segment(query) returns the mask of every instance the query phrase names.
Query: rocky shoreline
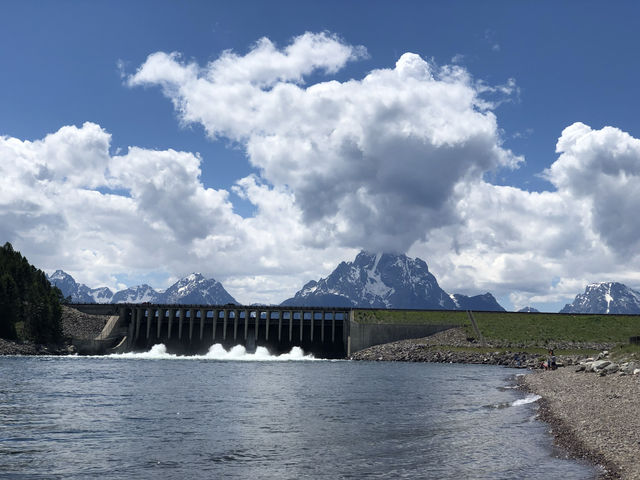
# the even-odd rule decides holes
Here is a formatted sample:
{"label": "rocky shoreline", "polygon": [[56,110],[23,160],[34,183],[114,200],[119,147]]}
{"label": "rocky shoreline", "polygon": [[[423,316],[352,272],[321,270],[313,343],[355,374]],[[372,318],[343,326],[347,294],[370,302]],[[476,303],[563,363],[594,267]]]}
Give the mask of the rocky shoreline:
{"label": "rocky shoreline", "polygon": [[0,356],[5,355],[67,355],[76,353],[75,347],[72,344],[72,339],[90,339],[98,336],[106,324],[109,318],[107,315],[91,315],[80,312],[73,308],[62,306],[62,317],[63,343],[56,345],[44,345],[27,342],[21,343],[0,339]]}
{"label": "rocky shoreline", "polygon": [[640,383],[638,375],[612,375],[600,376],[565,368],[554,371],[539,372],[523,376],[521,380],[523,387],[529,391],[542,396],[540,403],[539,418],[549,424],[557,444],[567,450],[572,456],[588,460],[604,468],[602,479],[640,479]]}
{"label": "rocky shoreline", "polygon": [[[356,352],[350,356],[350,360],[381,361],[398,361],[444,363],[459,363],[497,365],[515,368],[527,368],[532,369],[541,368],[544,356],[528,353],[524,351],[527,345],[503,345],[495,343],[488,343],[487,348],[479,349],[478,343],[467,338],[465,331],[461,328],[453,328],[425,338],[399,341],[375,346]],[[600,349],[611,348],[611,344],[552,345],[547,348],[581,348]],[[558,357],[558,364],[563,366],[578,364],[587,356],[574,355]]]}

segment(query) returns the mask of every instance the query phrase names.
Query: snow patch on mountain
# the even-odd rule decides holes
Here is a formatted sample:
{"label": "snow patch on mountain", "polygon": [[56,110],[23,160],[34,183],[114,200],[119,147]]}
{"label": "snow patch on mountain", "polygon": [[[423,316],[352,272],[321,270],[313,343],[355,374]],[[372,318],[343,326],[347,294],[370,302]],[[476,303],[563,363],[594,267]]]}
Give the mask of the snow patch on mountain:
{"label": "snow patch on mountain", "polygon": [[72,276],[61,270],[58,270],[48,277],[49,281],[60,289],[65,297],[70,297],[72,302],[77,303],[132,303],[185,304],[222,305],[230,303],[237,303],[233,297],[225,290],[221,283],[212,278],[207,280],[201,273],[193,273],[179,280],[165,290],[157,290],[146,284],[128,288],[114,293],[106,287],[92,289],[83,284],[78,284]]}
{"label": "snow patch on mountain", "polygon": [[449,294],[449,296],[454,303],[456,309],[461,309],[460,303],[458,301],[455,294]]}
{"label": "snow patch on mountain", "polygon": [[518,309],[518,313],[539,313],[539,310],[529,306],[525,306],[527,307],[524,307],[519,310]]}
{"label": "snow patch on mountain", "polygon": [[439,286],[435,277],[429,272],[427,264],[422,259],[387,253],[371,253],[363,251],[358,254],[353,262],[341,262],[328,277],[309,282],[291,298],[284,301],[281,305],[294,306],[342,306],[378,308],[451,309],[461,308],[460,301],[468,305],[470,301],[476,307],[478,301],[486,308],[473,308],[486,310],[490,304],[497,310],[503,310],[492,296],[467,297],[463,295],[449,295]]}
{"label": "snow patch on mountain", "polygon": [[161,303],[161,294],[148,285],[144,284],[139,286],[133,287],[117,292],[109,303],[143,303],[147,302],[152,303]]}
{"label": "snow patch on mountain", "polygon": [[621,283],[615,282],[602,282],[587,285],[583,294],[578,294],[572,303],[566,305],[559,313],[584,313],[617,314],[640,314],[640,292],[634,290]]}

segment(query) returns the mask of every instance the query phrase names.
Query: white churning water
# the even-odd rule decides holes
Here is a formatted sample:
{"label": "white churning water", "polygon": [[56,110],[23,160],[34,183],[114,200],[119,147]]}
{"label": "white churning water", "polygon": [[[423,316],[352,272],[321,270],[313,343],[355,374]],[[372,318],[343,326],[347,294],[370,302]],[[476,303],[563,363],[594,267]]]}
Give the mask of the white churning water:
{"label": "white churning water", "polygon": [[248,353],[245,347],[240,345],[236,345],[227,351],[221,344],[213,344],[205,355],[179,355],[168,353],[165,344],[155,344],[148,352],[113,354],[106,356],[106,358],[125,359],[142,359],[165,360],[222,360],[245,361],[316,361],[322,359],[317,359],[311,354],[305,355],[304,351],[299,347],[293,347],[290,352],[279,355],[273,355],[264,347],[257,347],[255,353]]}

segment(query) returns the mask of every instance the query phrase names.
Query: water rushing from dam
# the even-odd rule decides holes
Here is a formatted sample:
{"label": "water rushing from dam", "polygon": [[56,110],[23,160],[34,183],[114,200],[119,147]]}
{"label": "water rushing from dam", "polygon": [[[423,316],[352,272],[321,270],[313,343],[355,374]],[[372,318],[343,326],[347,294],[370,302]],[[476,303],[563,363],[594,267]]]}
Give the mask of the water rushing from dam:
{"label": "water rushing from dam", "polygon": [[146,353],[91,357],[0,357],[0,478],[27,479],[99,478],[103,479],[322,478],[510,479],[533,478],[593,479],[598,472],[591,466],[566,458],[553,448],[547,425],[535,420],[536,398],[513,388],[516,371],[486,366],[336,361],[318,361],[298,350],[276,357],[259,350],[250,355],[240,347],[228,351],[214,345],[206,355],[187,357],[169,355],[159,344]]}
{"label": "water rushing from dam", "polygon": [[320,360],[309,354],[305,354],[300,347],[293,347],[289,353],[275,355],[271,355],[266,347],[257,347],[254,353],[248,353],[244,346],[238,345],[228,350],[224,349],[221,344],[215,344],[211,346],[206,354],[200,355],[179,355],[168,353],[164,344],[156,344],[147,352],[114,354],[108,355],[108,358],[117,359],[176,360],[224,360],[247,361],[309,361]]}

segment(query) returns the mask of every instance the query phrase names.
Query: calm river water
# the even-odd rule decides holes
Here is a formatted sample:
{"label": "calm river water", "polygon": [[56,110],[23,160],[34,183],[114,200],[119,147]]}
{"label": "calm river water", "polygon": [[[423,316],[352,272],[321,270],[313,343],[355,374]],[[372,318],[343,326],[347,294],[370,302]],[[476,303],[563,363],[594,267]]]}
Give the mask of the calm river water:
{"label": "calm river water", "polygon": [[310,478],[513,479],[594,479],[597,473],[592,466],[566,459],[552,448],[547,426],[535,419],[536,405],[524,393],[512,388],[517,371],[497,367],[458,365],[332,361],[311,361],[297,352],[277,360],[263,352],[248,356],[239,348],[229,354],[216,347],[208,356],[177,358],[166,355],[158,345],[149,354],[105,357],[0,357],[0,479],[173,479],[266,478],[287,479]]}

